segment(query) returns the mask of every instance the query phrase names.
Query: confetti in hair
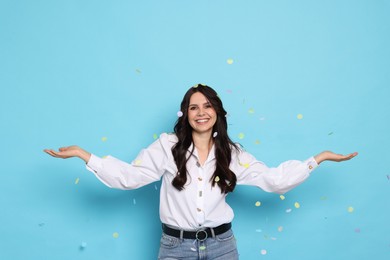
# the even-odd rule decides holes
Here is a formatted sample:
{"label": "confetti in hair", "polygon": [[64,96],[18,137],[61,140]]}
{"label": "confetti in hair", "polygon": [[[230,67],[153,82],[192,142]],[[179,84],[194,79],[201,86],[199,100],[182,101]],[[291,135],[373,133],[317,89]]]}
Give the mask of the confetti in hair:
{"label": "confetti in hair", "polygon": [[183,116],[183,112],[182,111],[179,111],[178,110],[177,115],[179,118]]}
{"label": "confetti in hair", "polygon": [[214,139],[218,134],[218,132],[214,132],[213,135]]}

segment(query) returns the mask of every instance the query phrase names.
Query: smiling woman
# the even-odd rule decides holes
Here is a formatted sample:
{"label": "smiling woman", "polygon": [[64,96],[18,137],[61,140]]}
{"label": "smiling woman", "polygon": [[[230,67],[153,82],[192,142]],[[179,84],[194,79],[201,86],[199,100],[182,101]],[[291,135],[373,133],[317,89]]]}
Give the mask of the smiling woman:
{"label": "smiling woman", "polygon": [[102,159],[77,146],[63,147],[57,151],[46,148],[45,152],[55,157],[62,158],[79,157],[87,163],[87,167],[101,181],[109,187],[121,189],[135,189],[161,179],[160,206],[160,218],[163,226],[158,259],[222,259],[238,259],[238,252],[231,225],[234,215],[232,208],[226,202],[226,195],[233,191],[237,184],[256,186],[266,191],[283,194],[297,186],[307,179],[312,171],[324,160],[341,161],[352,159],[357,153],[342,155],[327,151],[303,161],[287,161],[275,168],[270,168],[230,140],[227,131],[226,112],[220,99],[215,91],[207,85],[198,84],[187,91],[181,103],[181,113],[175,125],[173,134],[162,134],[158,140],[142,151],[132,163],[127,163],[110,156]]}

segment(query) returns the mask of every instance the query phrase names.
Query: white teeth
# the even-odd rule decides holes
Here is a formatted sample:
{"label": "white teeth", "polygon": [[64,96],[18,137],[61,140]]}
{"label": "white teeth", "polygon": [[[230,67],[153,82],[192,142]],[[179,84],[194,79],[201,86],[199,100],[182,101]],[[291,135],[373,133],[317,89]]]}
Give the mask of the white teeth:
{"label": "white teeth", "polygon": [[203,120],[195,120],[200,123],[207,122],[209,120],[205,119],[201,119]]}

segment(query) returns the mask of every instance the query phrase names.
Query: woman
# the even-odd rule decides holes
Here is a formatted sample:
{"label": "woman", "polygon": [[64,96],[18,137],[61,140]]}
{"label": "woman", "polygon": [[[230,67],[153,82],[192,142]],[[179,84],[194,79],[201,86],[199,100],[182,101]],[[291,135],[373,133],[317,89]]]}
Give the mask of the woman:
{"label": "woman", "polygon": [[55,157],[62,158],[79,157],[87,163],[87,168],[91,171],[107,186],[120,189],[134,189],[162,179],[160,198],[160,218],[163,224],[163,231],[158,259],[238,259],[237,249],[231,226],[234,215],[232,210],[225,200],[228,193],[233,191],[237,184],[257,186],[265,191],[283,194],[303,182],[322,161],[344,161],[355,157],[357,153],[342,155],[327,151],[321,153],[304,161],[286,161],[276,168],[269,168],[231,141],[227,133],[226,112],[216,92],[209,86],[198,84],[187,91],[181,103],[181,112],[174,128],[174,134],[164,134],[146,149],[142,150],[135,160],[130,165],[111,156],[101,159],[77,146],[64,147],[56,151],[48,149],[44,151]]}

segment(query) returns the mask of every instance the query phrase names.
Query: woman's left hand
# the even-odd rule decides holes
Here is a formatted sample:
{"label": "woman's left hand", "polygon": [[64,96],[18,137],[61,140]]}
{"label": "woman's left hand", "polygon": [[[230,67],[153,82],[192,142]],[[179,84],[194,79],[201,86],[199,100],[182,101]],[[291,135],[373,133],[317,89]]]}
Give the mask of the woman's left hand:
{"label": "woman's left hand", "polygon": [[359,154],[356,152],[345,155],[341,154],[337,154],[330,151],[324,151],[314,157],[317,163],[319,164],[324,161],[331,161],[340,162],[352,159],[353,158]]}

